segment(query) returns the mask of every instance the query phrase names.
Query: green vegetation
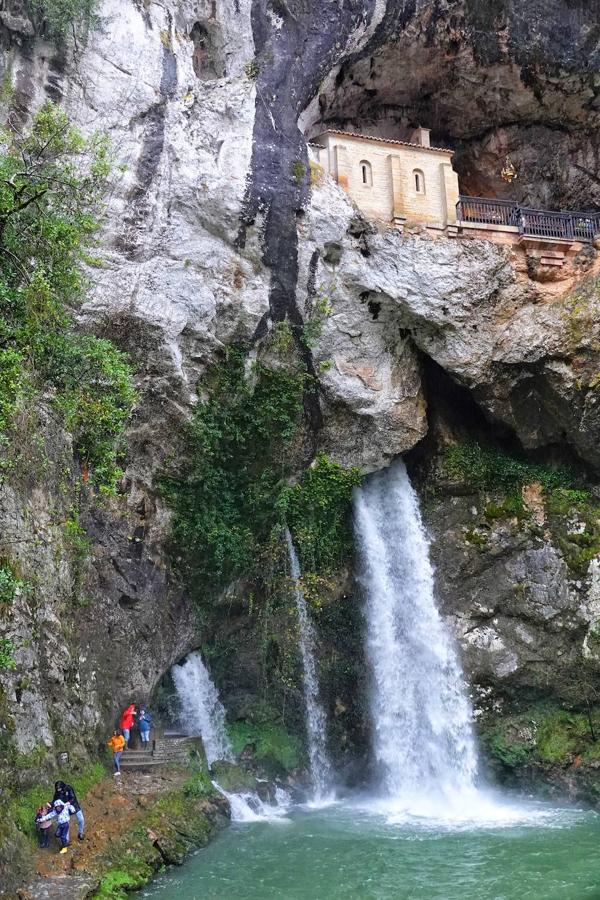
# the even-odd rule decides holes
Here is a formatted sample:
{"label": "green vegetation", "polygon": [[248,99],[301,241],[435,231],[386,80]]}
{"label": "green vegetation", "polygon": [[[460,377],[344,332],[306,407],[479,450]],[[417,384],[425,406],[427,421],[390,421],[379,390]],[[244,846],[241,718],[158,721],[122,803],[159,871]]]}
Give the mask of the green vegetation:
{"label": "green vegetation", "polygon": [[225,761],[216,761],[211,768],[212,775],[221,788],[228,792],[242,792],[245,790],[256,790],[257,784],[255,776],[237,764]]}
{"label": "green vegetation", "polygon": [[515,457],[493,447],[483,446],[476,442],[466,442],[452,445],[447,448],[442,463],[442,473],[447,477],[469,483],[476,489],[485,490],[501,489],[509,493],[520,489],[523,485],[538,481],[545,491],[572,487],[578,478],[573,471],[563,468],[553,468]]}
{"label": "green vegetation", "polygon": [[[562,467],[550,467],[515,457],[493,448],[474,443],[461,443],[448,447],[441,462],[441,475],[466,483],[476,489],[505,495],[502,499],[496,498],[487,502],[482,515],[487,522],[505,518],[515,518],[521,522],[529,517],[520,489],[525,485],[537,482],[541,485],[546,519],[555,541],[571,571],[578,576],[586,575],[590,560],[600,554],[600,504],[591,492],[583,487],[583,480],[575,471]],[[467,540],[481,549],[485,549],[476,529],[470,529]]]}
{"label": "green vegetation", "polygon": [[33,840],[35,839],[35,831],[34,822],[36,810],[48,800],[52,798],[54,791],[54,780],[64,780],[72,784],[80,800],[82,800],[90,789],[107,775],[107,770],[100,762],[86,766],[80,773],[56,774],[52,781],[48,780],[22,792],[9,803],[9,816],[15,823],[18,829]]}
{"label": "green vegetation", "polygon": [[509,768],[515,768],[526,763],[530,758],[534,749],[533,738],[525,728],[516,727],[510,722],[503,722],[496,727],[490,728],[482,733],[482,740],[491,755]]}
{"label": "green vegetation", "polygon": [[[357,469],[346,470],[320,453],[295,484],[294,473],[306,458],[305,396],[314,383],[295,354],[294,336],[287,322],[270,333],[261,361],[251,361],[241,348],[231,348],[202,384],[204,395],[196,407],[177,466],[163,475],[162,491],[173,510],[171,554],[183,571],[207,630],[220,636],[202,651],[218,684],[238,656],[252,646],[260,679],[253,697],[244,708],[244,722],[235,724],[232,736],[238,750],[248,743],[255,745],[258,763],[277,773],[299,765],[300,746],[290,740],[286,726],[302,731],[302,700],[297,615],[293,600],[284,528],[289,527],[300,557],[305,595],[318,621],[334,621],[323,609],[336,601],[339,581],[352,549],[350,509],[353,488],[361,479]],[[246,629],[221,629],[218,621],[230,601],[239,606],[247,617]],[[221,590],[240,579],[227,597],[219,597]],[[340,673],[339,683],[348,681]]]}
{"label": "green vegetation", "polygon": [[0,161],[0,439],[16,458],[28,450],[18,446],[17,436],[37,395],[50,390],[67,429],[72,432],[75,450],[85,471],[90,471],[92,482],[101,489],[112,490],[120,472],[117,463],[120,437],[135,400],[127,359],[110,342],[74,331],[70,310],[81,300],[85,287],[80,266],[97,226],[96,217],[111,165],[106,140],[97,134],[86,140],[69,123],[66,114],[48,102],[37,115],[28,134],[5,134]]}
{"label": "green vegetation", "polygon": [[208,796],[214,794],[214,788],[207,770],[199,771],[186,781],[183,787],[183,792],[186,798],[194,798]]}
{"label": "green vegetation", "polygon": [[215,808],[208,812],[206,804],[207,797],[202,793],[191,792],[185,785],[160,797],[147,812],[143,812],[131,825],[113,839],[102,853],[94,859],[93,870],[102,876],[100,886],[94,897],[98,900],[126,900],[131,891],[141,888],[166,864],[181,864],[188,852],[206,844],[220,825]]}
{"label": "green vegetation", "polygon": [[487,550],[489,546],[488,536],[483,532],[476,528],[468,528],[465,532],[465,538],[466,542],[477,548],[479,551],[483,552]]}
{"label": "green vegetation", "polygon": [[349,521],[350,508],[353,488],[361,482],[360,470],[356,468],[346,469],[331,461],[323,454],[319,454],[312,467],[305,472],[297,485],[283,488],[278,500],[278,508],[292,533],[304,573],[314,572],[322,575],[337,571],[343,566],[352,549],[352,537]]}
{"label": "green vegetation", "polygon": [[0,638],[0,671],[3,670],[14,669],[16,665],[14,658],[14,652],[15,648],[11,640],[7,638]]}
{"label": "green vegetation", "polygon": [[75,35],[78,31],[85,30],[95,22],[97,9],[99,5],[98,0],[27,0],[27,7],[35,22],[39,31],[43,32],[60,44],[63,43],[68,34]]}
{"label": "green vegetation", "polygon": [[13,602],[18,592],[24,588],[24,582],[15,576],[13,569],[7,561],[0,561],[0,616],[4,610],[9,609]]}
{"label": "green vegetation", "polygon": [[538,758],[544,762],[562,764],[575,754],[588,733],[588,725],[585,716],[568,712],[564,710],[558,710],[544,716],[538,727],[536,741]]}
{"label": "green vegetation", "polygon": [[145,885],[151,875],[151,871],[147,874],[144,867],[139,866],[137,867],[132,866],[128,871],[124,871],[116,869],[112,869],[103,876],[98,891],[94,894],[95,900],[122,900],[130,893],[139,889]]}
{"label": "green vegetation", "polygon": [[[481,738],[491,754],[509,768],[530,764],[569,766],[575,763],[584,765],[600,761],[600,743],[595,739],[600,732],[600,716],[593,711],[581,712],[568,710],[547,704],[539,704],[521,713],[505,716],[492,726],[482,731]],[[580,703],[586,699],[581,695]]]}
{"label": "green vegetation", "polygon": [[314,300],[310,316],[304,327],[302,339],[306,347],[310,348],[314,346],[322,334],[325,322],[332,312],[333,306],[330,297],[325,294],[318,294]]}
{"label": "green vegetation", "polygon": [[[600,504],[590,493],[580,490],[560,489],[552,493],[547,499],[546,505],[550,524],[558,546],[569,568],[577,575],[584,575],[587,571],[590,560],[600,554]],[[580,524],[580,530],[575,531],[570,523],[573,518]]]}
{"label": "green vegetation", "polygon": [[298,184],[301,184],[304,178],[306,172],[306,168],[304,164],[301,160],[296,160],[291,163],[291,168],[292,176]]}
{"label": "green vegetation", "polygon": [[319,164],[311,160],[309,162],[309,171],[310,183],[312,187],[317,186],[322,184],[324,180],[325,176],[325,171],[323,167]]}
{"label": "green vegetation", "polygon": [[193,421],[188,430],[184,469],[163,479],[164,492],[174,511],[173,538],[176,547],[186,552],[184,563],[191,580],[204,594],[216,591],[241,573],[252,569],[262,543],[267,540],[273,523],[273,510],[284,479],[289,473],[286,452],[297,430],[303,411],[302,397],[307,377],[303,372],[270,369],[256,362],[246,374],[244,353],[238,348],[229,350],[223,364],[216,367],[208,384],[208,399],[198,403]]}
{"label": "green vegetation", "polygon": [[527,513],[521,495],[506,496],[501,502],[492,501],[485,505],[484,514],[486,520],[491,521],[498,519],[512,518],[516,518],[520,520],[526,517]]}
{"label": "green vegetation", "polygon": [[299,767],[301,759],[301,753],[299,741],[282,726],[273,724],[257,724],[246,721],[239,721],[228,725],[228,734],[235,754],[239,755],[247,745],[252,745],[254,749],[254,757],[256,761],[263,764],[268,770],[274,764],[286,772],[292,772]]}

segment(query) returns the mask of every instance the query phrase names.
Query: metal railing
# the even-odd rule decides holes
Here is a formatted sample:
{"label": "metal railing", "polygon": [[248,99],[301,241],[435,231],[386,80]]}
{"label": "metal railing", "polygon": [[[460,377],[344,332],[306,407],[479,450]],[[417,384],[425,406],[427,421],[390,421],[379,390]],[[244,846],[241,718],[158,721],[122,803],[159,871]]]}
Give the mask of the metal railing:
{"label": "metal railing", "polygon": [[485,198],[460,196],[456,209],[458,221],[488,224],[502,226],[518,226],[517,220],[518,206],[516,202],[503,200],[490,200]]}
{"label": "metal railing", "polygon": [[592,242],[600,233],[600,212],[592,213],[566,212],[551,212],[523,207],[513,201],[497,200],[475,197],[461,196],[456,207],[458,221],[502,227],[511,226],[518,228],[520,234],[527,236],[576,241]]}

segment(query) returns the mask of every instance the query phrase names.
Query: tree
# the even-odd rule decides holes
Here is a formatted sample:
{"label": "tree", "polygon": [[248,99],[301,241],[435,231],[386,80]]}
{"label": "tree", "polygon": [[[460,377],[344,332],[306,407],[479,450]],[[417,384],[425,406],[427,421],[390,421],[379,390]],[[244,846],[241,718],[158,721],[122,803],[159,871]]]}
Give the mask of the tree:
{"label": "tree", "polygon": [[37,113],[30,130],[22,134],[4,132],[0,139],[0,431],[7,444],[19,409],[37,393],[50,385],[54,390],[56,408],[62,412],[66,426],[73,433],[76,450],[85,465],[95,469],[99,486],[111,487],[119,473],[116,464],[117,442],[135,400],[127,359],[110,342],[76,332],[71,316],[86,289],[81,267],[95,232],[110,167],[110,155],[107,140],[99,134],[86,139],[71,125],[65,113],[49,102]]}

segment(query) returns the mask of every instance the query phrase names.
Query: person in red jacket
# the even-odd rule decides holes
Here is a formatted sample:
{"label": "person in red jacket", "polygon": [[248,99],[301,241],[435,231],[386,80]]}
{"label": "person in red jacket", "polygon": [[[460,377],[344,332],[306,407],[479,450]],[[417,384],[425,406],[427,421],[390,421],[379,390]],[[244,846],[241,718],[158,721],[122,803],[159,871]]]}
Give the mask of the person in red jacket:
{"label": "person in red jacket", "polygon": [[130,704],[122,713],[120,721],[120,727],[127,746],[128,744],[131,729],[134,723],[134,717],[136,714],[136,709],[134,704]]}

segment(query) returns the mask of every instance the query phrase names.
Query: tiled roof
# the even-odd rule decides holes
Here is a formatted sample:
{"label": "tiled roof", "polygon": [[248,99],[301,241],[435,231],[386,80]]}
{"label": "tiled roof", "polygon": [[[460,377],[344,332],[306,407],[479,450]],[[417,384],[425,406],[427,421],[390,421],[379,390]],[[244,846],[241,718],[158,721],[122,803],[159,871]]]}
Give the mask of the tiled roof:
{"label": "tiled roof", "polygon": [[309,142],[313,144],[316,139],[322,135],[329,134],[339,135],[369,141],[373,141],[386,144],[391,144],[405,146],[422,150],[429,150],[451,154],[455,151],[446,148],[432,147],[425,147],[420,144],[411,142],[385,138],[351,132],[347,132],[334,129],[329,129],[314,138]]}

